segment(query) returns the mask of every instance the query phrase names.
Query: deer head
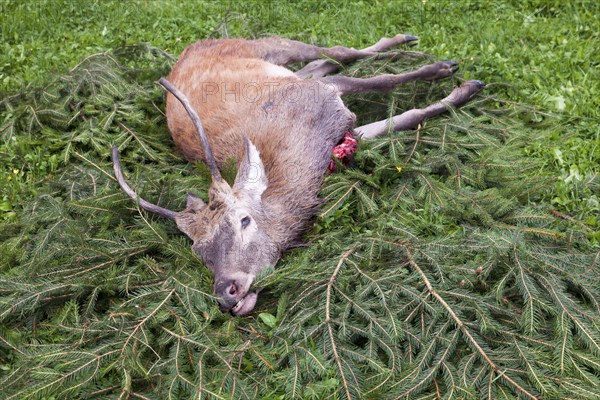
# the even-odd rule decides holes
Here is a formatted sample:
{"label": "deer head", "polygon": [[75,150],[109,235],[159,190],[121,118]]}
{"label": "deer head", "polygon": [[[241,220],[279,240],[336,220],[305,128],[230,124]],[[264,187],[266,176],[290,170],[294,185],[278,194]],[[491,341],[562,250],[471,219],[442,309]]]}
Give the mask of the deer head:
{"label": "deer head", "polygon": [[204,152],[211,172],[212,182],[208,192],[208,205],[194,194],[188,194],[186,207],[183,211],[175,212],[158,206],[141,199],[126,182],[121,171],[117,147],[112,147],[113,163],[116,178],[123,191],[144,209],[174,220],[180,230],[193,241],[192,249],[195,253],[214,274],[214,292],[223,311],[229,311],[235,315],[244,315],[252,311],[256,303],[257,293],[249,291],[257,274],[266,267],[274,265],[280,257],[281,251],[278,245],[268,234],[269,219],[262,203],[262,196],[268,185],[266,173],[258,151],[249,139],[245,139],[245,156],[241,162],[233,187],[222,178],[218,169],[199,117],[191,106],[185,95],[163,78],[158,81],[180,101],[192,119],[204,148]]}

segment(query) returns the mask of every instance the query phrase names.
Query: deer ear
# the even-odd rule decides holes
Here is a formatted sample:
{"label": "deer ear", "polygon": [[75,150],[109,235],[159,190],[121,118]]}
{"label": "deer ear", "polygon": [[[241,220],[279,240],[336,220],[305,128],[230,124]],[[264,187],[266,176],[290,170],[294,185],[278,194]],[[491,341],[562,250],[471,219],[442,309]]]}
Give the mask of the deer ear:
{"label": "deer ear", "polygon": [[193,234],[195,225],[195,214],[191,212],[187,212],[180,212],[175,216],[175,221],[179,230],[193,240]]}
{"label": "deer ear", "polygon": [[259,199],[268,186],[268,182],[265,170],[259,152],[249,139],[244,138],[246,153],[240,165],[233,187],[234,190],[238,190],[254,198]]}
{"label": "deer ear", "polygon": [[182,232],[192,239],[194,235],[193,233],[197,226],[196,221],[196,214],[202,210],[206,205],[198,196],[192,193],[187,193],[186,204],[186,209],[176,214],[175,220],[178,228]]}
{"label": "deer ear", "polygon": [[187,192],[186,203],[186,207],[185,211],[194,212],[200,211],[202,209],[207,205],[202,201],[202,199],[195,194]]}

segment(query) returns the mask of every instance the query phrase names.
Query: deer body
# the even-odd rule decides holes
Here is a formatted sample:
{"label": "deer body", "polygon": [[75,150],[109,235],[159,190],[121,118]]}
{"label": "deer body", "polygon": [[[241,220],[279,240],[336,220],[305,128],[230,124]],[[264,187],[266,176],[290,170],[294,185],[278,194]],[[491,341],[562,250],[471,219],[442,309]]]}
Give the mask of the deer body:
{"label": "deer body", "polygon": [[[309,227],[320,203],[318,196],[324,174],[330,162],[332,149],[348,133],[367,138],[381,135],[390,128],[385,120],[354,129],[355,115],[346,108],[340,96],[365,91],[388,91],[407,81],[417,79],[432,80],[450,76],[456,69],[456,62],[439,62],[402,75],[385,75],[364,79],[327,75],[337,70],[337,65],[318,58],[324,55],[341,62],[353,61],[417,39],[403,34],[384,39],[363,51],[343,47],[321,48],[281,38],[272,38],[250,41],[238,39],[208,40],[189,46],[183,53],[166,80],[160,81],[168,90],[166,111],[168,127],[175,143],[189,161],[202,160],[208,164],[213,178],[206,205],[197,195],[188,194],[186,209],[178,212],[167,210],[139,198],[122,177],[117,150],[113,148],[116,176],[123,190],[144,208],[175,220],[179,229],[193,241],[193,249],[215,276],[214,290],[222,309],[237,315],[246,315],[254,308],[258,294],[250,290],[255,276],[267,266],[275,264],[283,252],[298,243],[301,236]],[[480,81],[468,81],[453,91],[447,98],[424,109],[414,109],[393,118],[391,122],[395,130],[412,128],[423,120],[443,112],[449,106],[459,106],[468,100],[484,86]],[[238,160],[238,173],[232,187],[220,177],[219,169],[231,158]],[[285,67],[292,62],[313,61],[294,73]]]}
{"label": "deer body", "polygon": [[[230,159],[242,160],[244,153],[244,137],[248,138],[256,147],[265,170],[268,186],[261,198],[270,220],[264,226],[282,251],[294,244],[307,227],[319,204],[318,196],[324,172],[330,161],[332,148],[353,128],[354,116],[344,105],[340,97],[324,84],[315,80],[302,80],[289,70],[261,59],[253,58],[247,47],[249,42],[234,40],[225,40],[214,46],[203,42],[187,48],[167,79],[185,94],[201,119],[218,167],[222,167]],[[175,143],[189,161],[206,160],[196,131],[185,110],[173,96],[168,96],[166,109],[169,129]]]}

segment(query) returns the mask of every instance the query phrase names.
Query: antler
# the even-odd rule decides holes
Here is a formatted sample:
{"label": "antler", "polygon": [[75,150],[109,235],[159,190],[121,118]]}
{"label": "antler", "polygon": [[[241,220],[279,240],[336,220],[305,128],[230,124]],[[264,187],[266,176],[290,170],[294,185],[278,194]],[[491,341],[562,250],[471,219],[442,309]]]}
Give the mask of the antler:
{"label": "antler", "polygon": [[[194,125],[201,141],[213,181],[221,181],[222,179],[215,160],[202,124],[198,115],[192,107],[185,95],[164,78],[160,78],[159,83],[168,91],[178,99],[186,110]],[[123,176],[120,164],[119,153],[118,148],[113,145],[112,150],[113,165],[116,178],[123,192],[139,204],[145,210],[156,213],[164,217],[175,219],[177,214],[176,212],[160,207],[145,200],[138,196],[132,188],[128,185]]]}
{"label": "antler", "polygon": [[209,143],[199,116],[192,107],[186,96],[168,81],[164,78],[160,78],[159,83],[167,90],[177,98],[185,109],[190,117],[195,127],[203,147],[204,153],[206,157],[207,164],[211,172],[212,179],[216,181],[221,181],[221,176],[217,166]]}
{"label": "antler", "polygon": [[131,198],[135,201],[138,202],[141,207],[146,210],[174,220],[177,214],[176,212],[169,210],[153,204],[139,197],[132,188],[128,185],[123,176],[120,163],[118,147],[114,146],[112,148],[113,167],[116,178],[122,190]]}

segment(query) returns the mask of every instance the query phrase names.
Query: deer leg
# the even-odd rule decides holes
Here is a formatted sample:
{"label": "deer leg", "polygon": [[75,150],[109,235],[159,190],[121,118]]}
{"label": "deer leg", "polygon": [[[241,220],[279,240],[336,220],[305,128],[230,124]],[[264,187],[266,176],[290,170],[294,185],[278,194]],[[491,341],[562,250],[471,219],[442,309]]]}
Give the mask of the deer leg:
{"label": "deer leg", "polygon": [[[338,71],[340,66],[328,60],[319,59],[311,62],[296,72],[296,75],[303,79],[310,77],[314,79],[319,78]],[[398,46],[416,41],[416,37],[408,35],[399,34],[391,38],[382,38],[375,44],[369,47],[362,49],[361,52],[366,53],[377,53],[389,50]],[[356,58],[348,61],[355,61],[358,59]]]}
{"label": "deer leg", "polygon": [[328,48],[324,48],[308,44],[298,41],[286,39],[278,37],[270,37],[272,38],[259,39],[252,42],[256,47],[259,57],[274,64],[284,66],[298,62],[312,61],[323,57],[330,58],[342,62],[350,61],[355,59],[367,57],[374,54],[373,52],[365,52],[350,48],[339,46]]}
{"label": "deer leg", "polygon": [[319,78],[318,80],[332,87],[339,95],[343,95],[367,92],[389,92],[399,85],[410,81],[419,80],[431,81],[451,76],[458,68],[456,62],[448,61],[444,61],[424,66],[414,71],[401,74],[387,74],[369,78],[356,78],[339,75]]}
{"label": "deer leg", "polygon": [[276,37],[255,40],[251,42],[256,46],[259,57],[274,64],[285,66],[294,63],[316,60],[322,58],[328,58],[343,63],[350,62],[373,55],[380,51],[416,40],[417,38],[407,35],[397,35],[392,38],[383,38],[376,44],[368,48],[361,50],[340,46],[328,48],[320,47],[297,41]]}
{"label": "deer leg", "polygon": [[355,128],[355,135],[364,139],[371,139],[382,135],[390,131],[394,132],[399,131],[414,129],[424,120],[438,115],[446,111],[451,108],[457,108],[469,101],[473,97],[486,86],[483,82],[475,80],[470,80],[465,82],[460,86],[455,88],[447,97],[440,101],[421,109],[414,109],[407,111],[388,120],[379,121]]}

